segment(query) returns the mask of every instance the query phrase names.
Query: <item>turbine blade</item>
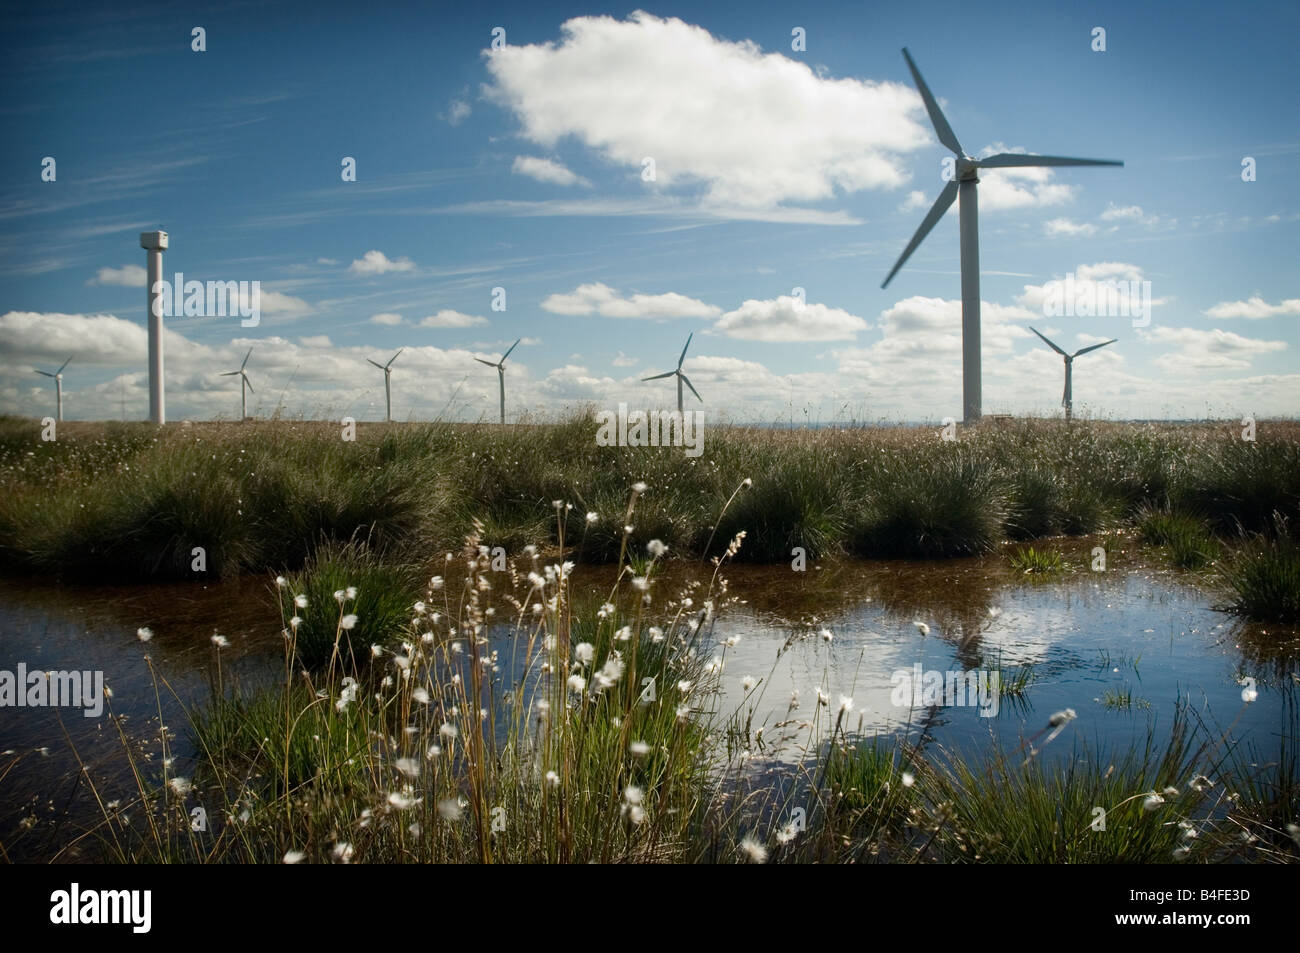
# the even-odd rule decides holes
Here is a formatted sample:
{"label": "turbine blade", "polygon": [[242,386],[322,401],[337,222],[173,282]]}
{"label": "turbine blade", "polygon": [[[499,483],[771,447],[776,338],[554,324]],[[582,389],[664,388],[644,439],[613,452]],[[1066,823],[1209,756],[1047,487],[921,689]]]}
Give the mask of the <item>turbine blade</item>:
{"label": "turbine blade", "polygon": [[231,372],[223,372],[218,376],[233,376],[238,375],[242,373],[241,371],[233,371]]}
{"label": "turbine blade", "polygon": [[963,149],[906,48],[903,48],[903,54],[922,98],[939,141],[959,157],[965,154]]}
{"label": "turbine blade", "polygon": [[251,355],[251,346],[241,364],[241,372],[246,365],[248,360]]}
{"label": "turbine blade", "polygon": [[1123,166],[1123,160],[1105,160],[1006,153],[1002,153],[978,161],[978,167],[985,168],[1034,167],[1059,166]]}
{"label": "turbine blade", "polygon": [[905,262],[929,232],[942,217],[956,198],[958,191],[958,182],[954,180],[948,183],[942,191],[910,242],[882,284],[882,289],[886,287]]}
{"label": "turbine blade", "polygon": [[246,375],[241,372],[241,376],[244,384],[248,387],[249,391],[255,393],[254,389]]}
{"label": "turbine blade", "polygon": [[679,358],[677,368],[680,369],[684,360],[685,355],[693,337],[693,332],[688,335],[688,339]]}
{"label": "turbine blade", "polygon": [[475,358],[475,360],[488,366],[497,367],[496,363],[489,361],[483,359]]}
{"label": "turbine blade", "polygon": [[506,359],[509,355],[518,345],[523,338],[518,338],[505,353],[502,357],[500,363],[503,364]]}
{"label": "turbine blade", "polygon": [[678,371],[672,371],[648,377],[642,379],[642,381],[648,381],[670,377],[675,375]]}
{"label": "turbine blade", "polygon": [[1070,357],[1063,350],[1031,326],[1030,329],[1032,331],[1050,347],[1055,351],[1065,357]]}
{"label": "turbine blade", "polygon": [[701,403],[702,399],[689,380],[684,374],[680,374],[681,379]]}
{"label": "turbine blade", "polygon": [[1106,346],[1112,343],[1116,343],[1118,339],[1111,339],[1111,340],[1083,348],[1076,352],[1073,356],[1076,357],[1083,354]]}
{"label": "turbine blade", "polygon": [[399,348],[398,352],[394,354],[394,355],[385,366],[386,368],[391,366],[392,364],[402,352],[405,348]]}
{"label": "turbine blade", "polygon": [[371,359],[367,359],[369,363],[378,368],[382,370],[387,369],[382,365],[377,362]]}
{"label": "turbine blade", "polygon": [[53,378],[57,375],[47,372],[38,369],[35,373],[52,378]]}
{"label": "turbine blade", "polygon": [[62,372],[70,362],[72,359],[71,355],[60,367],[56,373],[56,375],[62,373]]}

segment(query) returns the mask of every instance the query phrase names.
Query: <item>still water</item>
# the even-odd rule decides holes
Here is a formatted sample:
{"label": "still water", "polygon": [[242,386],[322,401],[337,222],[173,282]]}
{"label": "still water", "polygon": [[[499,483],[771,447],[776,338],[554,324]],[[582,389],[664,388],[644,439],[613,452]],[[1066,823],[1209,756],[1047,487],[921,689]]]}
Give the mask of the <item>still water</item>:
{"label": "still water", "polygon": [[[788,567],[727,566],[729,589],[704,650],[723,660],[721,714],[740,709],[771,739],[777,722],[817,718],[819,691],[829,700],[820,720],[828,726],[843,697],[853,699],[842,725],[853,734],[901,733],[914,742],[977,754],[995,742],[1012,749],[1044,727],[1052,713],[1071,707],[1078,715],[1044,755],[1063,756],[1086,749],[1099,758],[1167,730],[1177,701],[1183,698],[1211,728],[1233,725],[1233,738],[1270,750],[1282,725],[1283,692],[1300,679],[1300,633],[1294,628],[1244,623],[1211,607],[1220,596],[1204,583],[1129,552],[1111,550],[1106,572],[1090,571],[1088,539],[1062,542],[1070,570],[1048,576],[1027,576],[1010,570],[1003,556],[933,562],[825,561],[795,573]],[[126,740],[147,772],[172,756],[172,774],[186,774],[192,755],[182,705],[202,704],[216,679],[252,684],[283,677],[282,619],[270,578],[251,577],[223,583],[101,588],[61,586],[32,580],[0,580],[0,669],[102,670],[113,712],[126,715]],[[95,802],[130,797],[135,789],[123,739],[108,718],[85,718],[78,709],[0,708],[0,841],[7,859],[87,859],[95,848],[76,839],[86,820],[100,816]],[[900,704],[900,685],[916,672],[969,672],[976,670],[1029,679],[1022,692],[980,700],[973,696]],[[658,606],[695,579],[709,580],[710,566],[668,563],[653,589]],[[613,578],[612,567],[577,567],[574,588],[606,595]],[[753,743],[755,759],[798,756]],[[1252,678],[1259,698],[1248,706],[1242,701],[1243,681]],[[210,639],[215,633],[230,641],[219,654]],[[145,643],[136,634],[143,626],[154,633]]]}

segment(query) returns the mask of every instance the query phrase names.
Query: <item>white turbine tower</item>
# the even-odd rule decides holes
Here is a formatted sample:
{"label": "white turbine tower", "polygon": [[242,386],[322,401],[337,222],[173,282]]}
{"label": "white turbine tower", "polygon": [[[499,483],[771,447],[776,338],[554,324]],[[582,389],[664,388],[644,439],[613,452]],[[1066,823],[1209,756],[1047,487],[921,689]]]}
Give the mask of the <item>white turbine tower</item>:
{"label": "white turbine tower", "polygon": [[386,408],[386,418],[387,422],[392,422],[391,411],[391,389],[390,385],[391,371],[391,366],[396,359],[405,348],[400,348],[384,366],[371,359],[367,359],[370,363],[384,372],[385,378]]}
{"label": "white turbine tower", "polygon": [[506,359],[522,339],[520,338],[507,350],[498,363],[494,363],[480,358],[474,358],[478,362],[497,369],[499,377],[500,399],[500,424],[505,425],[505,399],[504,376],[504,364]]}
{"label": "white turbine tower", "polygon": [[682,370],[682,366],[686,352],[693,337],[693,333],[688,336],[687,341],[680,356],[676,369],[672,371],[641,379],[647,381],[676,376],[677,380],[677,408],[679,413],[683,413],[683,382],[702,403],[702,399]]}
{"label": "white turbine tower", "polygon": [[[162,231],[140,233],[140,246],[147,250],[147,309],[150,386],[150,418],[153,423],[161,425],[166,422],[165,405],[163,330],[161,291],[158,286],[162,279],[162,252],[168,248],[168,234]],[[176,296],[180,296],[180,289],[173,289]]]}
{"label": "white turbine tower", "polygon": [[246,396],[245,387],[248,392],[254,392],[245,370],[252,349],[251,346],[243,361],[239,370],[230,372],[224,372],[219,376],[232,376],[239,375],[241,379],[241,422],[247,419],[246,402]]}
{"label": "white turbine tower", "polygon": [[1070,355],[1031,326],[1030,330],[1064,358],[1065,378],[1062,406],[1065,410],[1065,417],[1067,421],[1071,419],[1072,409],[1072,363],[1075,358],[1083,354],[1106,346],[1119,340],[1113,339],[1081,349]]}
{"label": "white turbine tower", "polygon": [[62,405],[62,372],[71,360],[71,355],[56,372],[52,373],[36,369],[36,373],[49,377],[54,379],[56,386],[56,413],[58,422],[63,422]]}
{"label": "white turbine tower", "polygon": [[963,414],[965,422],[971,423],[980,419],[982,398],[981,369],[977,184],[979,169],[1026,167],[1123,165],[1123,161],[1086,159],[1011,153],[1003,153],[977,160],[964,151],[905,47],[902,52],[922,98],[939,141],[957,156],[955,178],[946,185],[881,287],[886,287],[920,243],[947,211],[955,199],[959,198],[960,234],[960,263],[962,298],[963,377]]}

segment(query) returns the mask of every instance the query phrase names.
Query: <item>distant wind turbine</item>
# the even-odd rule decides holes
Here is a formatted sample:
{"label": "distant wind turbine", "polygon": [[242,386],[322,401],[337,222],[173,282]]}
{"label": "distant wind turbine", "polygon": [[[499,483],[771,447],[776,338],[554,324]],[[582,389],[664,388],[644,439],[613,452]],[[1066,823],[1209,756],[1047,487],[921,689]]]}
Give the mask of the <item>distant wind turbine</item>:
{"label": "distant wind turbine", "polygon": [[676,369],[672,371],[641,379],[644,381],[648,381],[676,376],[677,380],[677,406],[679,414],[683,412],[683,382],[702,403],[702,399],[682,370],[685,355],[693,337],[693,333],[688,336],[687,341],[680,356]]}
{"label": "distant wind turbine", "polygon": [[983,168],[1110,165],[1122,167],[1123,161],[1086,159],[1009,153],[1002,153],[978,160],[967,154],[959,142],[905,47],[902,52],[923,100],[938,139],[957,156],[955,178],[946,185],[881,287],[885,288],[910,256],[958,197],[960,222],[960,264],[962,296],[963,382],[963,413],[965,422],[971,423],[980,419],[982,399],[980,331],[979,258],[977,218],[977,193],[978,171]]}
{"label": "distant wind turbine", "polygon": [[497,363],[478,358],[474,358],[477,362],[496,368],[499,376],[500,394],[500,424],[505,425],[505,399],[504,376],[504,364],[506,359],[522,339],[521,338],[516,340]]}
{"label": "distant wind turbine", "polygon": [[239,370],[230,372],[224,372],[219,376],[233,376],[238,375],[241,379],[241,421],[247,420],[246,399],[246,394],[245,389],[250,392],[254,391],[252,387],[245,370],[252,349],[251,346],[243,361]]}
{"label": "distant wind turbine", "polygon": [[1065,410],[1065,419],[1070,420],[1072,412],[1072,363],[1075,358],[1085,353],[1101,348],[1117,341],[1119,339],[1113,339],[1083,348],[1071,355],[1066,352],[1035,329],[1031,327],[1029,328],[1049,346],[1063,357],[1065,370],[1065,379],[1062,403]]}
{"label": "distant wind turbine", "polygon": [[56,389],[57,422],[63,422],[62,407],[62,372],[73,358],[69,357],[57,371],[53,373],[48,372],[37,369],[36,373],[55,379]]}
{"label": "distant wind turbine", "polygon": [[400,348],[384,366],[371,359],[367,359],[370,363],[384,372],[385,378],[386,408],[386,421],[392,422],[391,411],[391,389],[390,385],[391,371],[391,367],[393,363],[405,348]]}

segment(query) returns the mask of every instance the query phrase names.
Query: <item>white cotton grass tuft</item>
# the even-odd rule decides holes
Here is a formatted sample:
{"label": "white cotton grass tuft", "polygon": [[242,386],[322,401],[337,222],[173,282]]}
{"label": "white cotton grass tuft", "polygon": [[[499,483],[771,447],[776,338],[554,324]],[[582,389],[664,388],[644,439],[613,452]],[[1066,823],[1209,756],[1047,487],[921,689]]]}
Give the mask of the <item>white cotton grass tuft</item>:
{"label": "white cotton grass tuft", "polygon": [[846,713],[851,712],[854,706],[854,701],[852,697],[841,695],[839,698],[839,711]]}
{"label": "white cotton grass tuft", "polygon": [[1068,708],[1057,712],[1050,716],[1048,724],[1052,727],[1059,727],[1077,718],[1077,714],[1073,708]]}
{"label": "white cotton grass tuft", "polygon": [[751,835],[747,835],[740,843],[740,851],[742,856],[747,862],[759,864],[765,863],[768,857],[768,852],[764,845]]}
{"label": "white cotton grass tuft", "polygon": [[913,624],[922,636],[928,636],[930,633],[930,628],[928,624],[922,621],[917,620],[913,622]]}
{"label": "white cotton grass tuft", "polygon": [[754,688],[756,681],[754,677],[749,675],[743,677],[741,682],[742,688],[745,693],[749,693]]}
{"label": "white cotton grass tuft", "polygon": [[401,792],[391,792],[388,796],[387,801],[390,806],[398,810],[408,810],[419,804],[422,799],[414,796],[408,790]]}
{"label": "white cotton grass tuft", "polygon": [[668,550],[668,546],[659,539],[652,539],[647,545],[647,549],[651,556],[655,558],[662,557]]}
{"label": "white cotton grass tuft", "polygon": [[444,820],[451,821],[459,820],[462,815],[462,809],[458,799],[448,798],[438,802],[437,807],[438,813]]}
{"label": "white cotton grass tuft", "polygon": [[649,744],[644,741],[632,741],[629,745],[629,752],[636,757],[643,757],[649,753],[650,749]]}
{"label": "white cotton grass tuft", "polygon": [[648,488],[645,482],[638,481],[638,482],[634,484],[632,488],[635,493],[640,494],[645,492]]}
{"label": "white cotton grass tuft", "polygon": [[828,643],[832,642],[834,637],[832,633],[827,629],[824,628],[819,631],[819,635],[824,643]]}
{"label": "white cotton grass tuft", "polygon": [[215,633],[210,640],[214,646],[215,646],[219,649],[228,647],[230,643],[226,637]]}
{"label": "white cotton grass tuft", "polygon": [[1152,792],[1146,796],[1142,803],[1143,811],[1152,812],[1158,809],[1165,804],[1165,799],[1160,793]]}
{"label": "white cotton grass tuft", "polygon": [[901,781],[904,787],[909,788],[915,784],[915,777],[909,772],[903,772],[901,776]]}
{"label": "white cotton grass tuft", "polygon": [[572,674],[567,680],[567,686],[571,692],[581,694],[585,689],[587,684],[585,678],[576,674]]}
{"label": "white cotton grass tuft", "polygon": [[306,856],[305,852],[294,850],[288,850],[283,856],[282,863],[291,865],[300,863]]}
{"label": "white cotton grass tuft", "polygon": [[182,777],[173,777],[168,782],[169,786],[176,795],[183,798],[189,795],[192,789],[192,784],[189,779]]}
{"label": "white cotton grass tuft", "polygon": [[574,649],[574,656],[576,661],[584,665],[589,664],[594,660],[594,647],[591,643],[585,642],[581,642],[576,645]]}
{"label": "white cotton grass tuft", "polygon": [[137,628],[137,638],[143,642],[147,642],[151,640],[154,634],[151,628],[145,627]]}
{"label": "white cotton grass tuft", "polygon": [[560,776],[553,770],[546,771],[545,779],[548,784],[553,787],[558,787],[560,784]]}
{"label": "white cotton grass tuft", "polygon": [[308,600],[306,594],[299,594],[295,596],[294,601],[295,606],[300,609],[306,608],[308,604]]}
{"label": "white cotton grass tuft", "polygon": [[355,853],[353,845],[348,842],[336,842],[331,849],[331,854],[334,860],[343,863],[350,863]]}
{"label": "white cotton grass tuft", "polygon": [[416,758],[404,757],[396,760],[395,765],[398,771],[410,779],[414,779],[419,776],[421,768],[419,761]]}
{"label": "white cotton grass tuft", "polygon": [[458,727],[449,723],[443,723],[439,730],[440,735],[447,740],[453,740],[457,738],[458,734]]}
{"label": "white cotton grass tuft", "polygon": [[350,630],[356,627],[358,617],[354,614],[348,614],[343,616],[340,622],[341,629]]}

